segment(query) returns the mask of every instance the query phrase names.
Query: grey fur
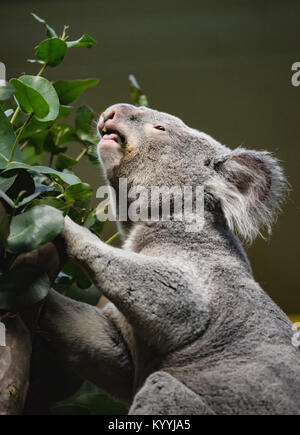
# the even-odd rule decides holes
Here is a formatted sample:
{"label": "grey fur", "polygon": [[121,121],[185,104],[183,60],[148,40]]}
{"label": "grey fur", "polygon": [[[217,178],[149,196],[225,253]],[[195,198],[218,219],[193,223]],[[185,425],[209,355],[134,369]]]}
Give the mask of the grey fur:
{"label": "grey fur", "polygon": [[[118,177],[127,177],[129,185],[160,186],[204,185],[206,189],[205,200],[205,225],[200,233],[185,233],[183,221],[126,223],[123,229],[127,237],[123,249],[108,246],[87,230],[66,219],[63,234],[69,256],[86,268],[96,285],[100,287],[110,303],[102,310],[66,298],[52,291],[48,298],[41,324],[55,348],[73,368],[111,394],[129,403],[131,414],[300,414],[300,351],[291,345],[292,323],[255,281],[244,250],[231,229],[235,227],[248,238],[259,233],[259,224],[270,225],[285,185],[283,174],[275,159],[265,152],[241,150],[232,151],[205,134],[189,128],[178,118],[152,110],[125,105],[117,105],[107,109],[105,126],[124,135],[132,149],[100,152],[109,183],[117,188]],[[167,131],[152,129],[155,124],[163,125]],[[100,124],[104,125],[103,115]]]}

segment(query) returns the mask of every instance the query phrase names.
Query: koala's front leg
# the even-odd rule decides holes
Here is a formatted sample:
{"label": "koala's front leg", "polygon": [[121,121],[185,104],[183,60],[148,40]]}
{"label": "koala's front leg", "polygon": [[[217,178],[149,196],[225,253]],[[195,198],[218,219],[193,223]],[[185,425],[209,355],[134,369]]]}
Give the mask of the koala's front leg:
{"label": "koala's front leg", "polygon": [[207,302],[202,296],[201,289],[194,288],[193,278],[181,270],[180,264],[173,264],[163,258],[156,258],[112,247],[102,242],[87,230],[79,226],[66,217],[63,233],[68,255],[82,265],[88,272],[91,278],[109,300],[121,311],[132,326],[150,344],[166,352],[192,341],[204,332],[209,316]]}
{"label": "koala's front leg", "polygon": [[40,331],[56,354],[77,372],[80,376],[91,381],[113,396],[125,402],[130,403],[133,395],[133,383],[134,369],[129,351],[121,330],[120,315],[112,304],[109,304],[102,310],[84,303],[76,301],[61,295],[52,289],[45,302],[39,322]]}

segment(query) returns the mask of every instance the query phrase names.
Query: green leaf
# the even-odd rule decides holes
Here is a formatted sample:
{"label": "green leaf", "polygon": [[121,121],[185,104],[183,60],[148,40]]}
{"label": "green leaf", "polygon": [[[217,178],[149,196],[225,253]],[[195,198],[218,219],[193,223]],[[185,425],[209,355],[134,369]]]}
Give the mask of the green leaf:
{"label": "green leaf", "polygon": [[37,303],[46,297],[50,288],[49,278],[45,272],[40,270],[35,266],[21,264],[4,275],[0,276],[0,309],[14,311],[18,311]]}
{"label": "green leaf", "polygon": [[70,185],[75,185],[79,183],[80,183],[80,179],[76,176],[75,175],[57,171],[55,169],[43,166],[32,166],[21,163],[16,162],[12,162],[7,165],[7,166],[4,172],[8,171],[8,170],[20,168],[26,169],[32,172],[40,173],[49,175],[59,179],[60,180]]}
{"label": "green leaf", "polygon": [[92,195],[93,191],[91,187],[86,183],[79,183],[68,187],[65,191],[63,195],[67,202],[72,202],[85,199]]}
{"label": "green leaf", "polygon": [[0,80],[0,100],[3,101],[10,99],[13,95],[15,91],[13,86],[9,83],[4,80]]}
{"label": "green leaf", "polygon": [[35,200],[30,204],[30,208],[31,207],[46,205],[50,206],[62,211],[62,212],[66,212],[68,208],[68,206],[65,202],[58,199],[56,198],[48,197],[39,200]]}
{"label": "green leaf", "polygon": [[[43,153],[44,149],[44,145],[48,132],[47,130],[34,134],[26,140],[26,145],[22,152],[22,155],[24,155],[24,152],[28,146],[33,146],[37,155],[39,155]],[[43,164],[43,156],[39,156],[42,158],[39,164]]]}
{"label": "green leaf", "polygon": [[92,122],[95,116],[93,110],[89,107],[85,105],[80,107],[79,107],[76,113],[75,123],[76,125],[76,131],[77,135],[80,139],[84,141],[88,141],[93,143],[93,139],[91,138],[90,134]]}
{"label": "green leaf", "polygon": [[36,146],[27,145],[25,149],[22,151],[23,161],[25,164],[30,165],[41,165],[43,162],[43,155],[39,153],[35,147]]}
{"label": "green leaf", "polygon": [[89,48],[97,44],[97,41],[90,37],[89,35],[85,34],[78,39],[79,40],[71,41],[67,41],[67,44],[68,48],[69,48],[77,46],[83,46],[87,48]]}
{"label": "green leaf", "polygon": [[[39,186],[36,188],[34,181],[31,175],[26,171],[22,169],[18,171],[11,171],[2,173],[0,184],[0,187],[2,184],[2,190],[0,190],[0,196],[13,208],[17,208],[25,204],[31,200],[28,198],[33,198],[41,193],[41,191],[49,188],[46,186]],[[10,176],[7,179],[5,184],[5,177]],[[6,188],[6,194],[3,192]]]}
{"label": "green leaf", "polygon": [[71,106],[60,105],[59,110],[59,114],[57,118],[57,120],[59,119],[68,117],[70,115],[72,108]]}
{"label": "green leaf", "polygon": [[44,61],[36,59],[27,59],[27,62],[32,63],[34,63],[44,65],[45,63]]}
{"label": "green leaf", "polygon": [[41,184],[36,186],[35,192],[30,195],[27,196],[17,203],[17,208],[22,207],[36,198],[42,194],[42,193],[53,189],[54,188],[50,188],[49,190],[49,186],[46,186]]}
{"label": "green leaf", "polygon": [[52,241],[55,237],[59,235],[63,228],[64,223],[64,219],[61,211],[46,205],[31,208],[30,210],[14,217],[11,222],[10,233],[8,239],[8,251],[15,254],[23,252],[29,252],[48,242]]}
{"label": "green leaf", "polygon": [[[0,108],[0,169],[6,168],[10,154],[16,139],[15,134],[13,128],[1,107]],[[21,161],[22,157],[21,152],[19,147],[17,147],[14,157],[16,161]]]}
{"label": "green leaf", "polygon": [[[91,281],[84,270],[77,264],[69,260],[64,266],[63,269],[63,273],[68,275],[76,281],[76,283],[80,289],[86,289],[90,287],[92,283]],[[96,301],[95,305],[98,302]],[[98,298],[99,299],[100,295]]]}
{"label": "green leaf", "polygon": [[66,151],[67,150],[67,146],[63,145],[56,145],[53,136],[53,134],[49,131],[46,137],[44,144],[44,150],[49,152],[54,155],[58,155],[58,154]]}
{"label": "green leaf", "polygon": [[67,124],[56,124],[51,127],[50,131],[52,135],[55,145],[58,146],[68,142],[74,142],[77,140],[76,133],[75,129],[71,126]]}
{"label": "green leaf", "polygon": [[132,103],[136,105],[137,106],[143,106],[148,107],[149,105],[146,95],[143,92],[134,75],[130,74],[129,76],[130,88],[130,95]]}
{"label": "green leaf", "polygon": [[59,100],[56,92],[52,84],[46,79],[42,77],[28,75],[24,75],[17,79],[11,79],[10,82],[16,89],[15,97],[23,112],[30,114],[34,113],[35,118],[39,121],[44,122],[52,121],[56,119],[59,113]]}
{"label": "green leaf", "polygon": [[[94,306],[98,303],[101,296],[101,292],[97,289],[95,285],[91,285],[90,287],[83,289],[82,289],[78,286],[76,284],[72,284],[71,286],[67,288],[66,295],[67,296],[77,301],[86,303]],[[63,289],[63,285],[59,286]]]}
{"label": "green leaf", "polygon": [[54,29],[48,25],[46,21],[38,16],[34,13],[31,13],[31,14],[37,21],[41,23],[46,27],[47,35],[47,36],[52,37],[57,37],[57,35]]}
{"label": "green leaf", "polygon": [[11,173],[5,173],[1,174],[0,179],[0,189],[5,192],[13,185],[16,179],[18,174],[14,171]]}
{"label": "green leaf", "polygon": [[17,176],[14,182],[11,187],[7,190],[7,194],[10,198],[15,199],[19,198],[22,191],[22,196],[29,195],[33,194],[35,191],[35,184],[33,178],[29,172],[25,170],[21,169],[17,170],[16,170],[8,172],[4,172],[1,176],[5,176],[8,174],[13,174],[17,173]]}
{"label": "green leaf", "polygon": [[1,190],[0,191],[0,198],[2,198],[10,207],[15,208],[15,206],[14,202],[6,193]]}
{"label": "green leaf", "polygon": [[68,48],[66,43],[62,39],[54,37],[54,38],[47,39],[43,41],[35,48],[36,52],[36,57],[44,62],[51,67],[55,67],[61,63],[66,53]]}
{"label": "green leaf", "polygon": [[84,223],[84,227],[88,228],[95,234],[99,237],[101,234],[104,226],[104,222],[98,220],[96,216],[94,211],[91,211],[87,217]]}
{"label": "green leaf", "polygon": [[100,81],[97,79],[85,79],[87,80],[73,81],[55,81],[54,86],[59,97],[60,103],[63,105],[67,105],[71,103],[78,98],[81,93],[89,87],[97,85]]}
{"label": "green leaf", "polygon": [[98,394],[86,394],[79,396],[76,400],[76,404],[86,406],[89,411],[91,415],[120,415],[127,414],[127,410],[123,404],[114,401],[103,392],[99,392]]}
{"label": "green leaf", "polygon": [[56,160],[56,169],[60,171],[64,170],[65,169],[71,169],[78,163],[77,160],[74,159],[64,154],[59,154]]}
{"label": "green leaf", "polygon": [[8,217],[5,210],[4,206],[3,206],[0,201],[0,246],[6,248],[7,244],[7,240],[9,233],[9,222]]}
{"label": "green leaf", "polygon": [[39,121],[34,118],[31,119],[31,120],[23,131],[22,136],[21,134],[20,140],[30,138],[34,135],[43,132],[47,131],[54,123],[54,121],[42,122]]}
{"label": "green leaf", "polygon": [[96,386],[88,381],[84,381],[80,388],[71,396],[66,399],[62,402],[56,403],[53,409],[51,409],[52,413],[57,414],[63,414],[63,409],[65,409],[67,414],[69,409],[71,410],[76,409],[77,406],[81,406],[85,409],[85,413],[91,415],[107,415],[122,415],[128,413],[128,410],[124,405],[108,396]]}
{"label": "green leaf", "polygon": [[22,80],[15,79],[11,79],[11,83],[14,87],[16,89],[15,98],[23,112],[29,114],[34,113],[37,119],[40,118],[45,118],[48,114],[50,109],[49,106],[45,100],[40,94],[39,92],[23,83]]}
{"label": "green leaf", "polygon": [[92,147],[92,145],[88,147],[88,150],[87,155],[90,162],[95,165],[100,166],[99,156],[98,155],[97,151],[96,146],[93,145]]}

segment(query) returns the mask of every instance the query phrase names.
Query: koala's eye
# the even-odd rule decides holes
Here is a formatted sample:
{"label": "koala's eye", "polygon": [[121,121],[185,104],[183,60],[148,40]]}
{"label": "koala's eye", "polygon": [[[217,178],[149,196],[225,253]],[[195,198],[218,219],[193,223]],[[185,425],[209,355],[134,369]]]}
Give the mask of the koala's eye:
{"label": "koala's eye", "polygon": [[153,128],[155,128],[162,131],[165,131],[165,128],[163,127],[164,126],[158,125]]}

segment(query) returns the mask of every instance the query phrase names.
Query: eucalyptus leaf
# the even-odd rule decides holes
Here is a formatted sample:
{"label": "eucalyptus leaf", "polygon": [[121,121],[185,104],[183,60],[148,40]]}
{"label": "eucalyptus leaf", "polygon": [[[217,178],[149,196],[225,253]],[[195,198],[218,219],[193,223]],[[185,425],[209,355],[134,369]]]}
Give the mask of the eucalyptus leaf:
{"label": "eucalyptus leaf", "polygon": [[59,235],[62,230],[64,223],[62,212],[50,206],[44,205],[41,206],[34,207],[27,211],[14,217],[11,222],[10,233],[8,239],[8,251],[15,254],[23,252],[29,252],[48,242],[52,241],[55,237]]}
{"label": "eucalyptus leaf", "polygon": [[58,114],[57,120],[59,119],[68,117],[70,115],[72,108],[71,106],[61,105],[60,104],[59,111],[59,116]]}
{"label": "eucalyptus leaf", "polygon": [[9,222],[7,214],[5,209],[1,202],[0,203],[0,246],[6,248],[7,244],[7,240],[9,233]]}
{"label": "eucalyptus leaf", "polygon": [[30,114],[30,113],[34,113],[35,118],[39,121],[44,122],[52,121],[56,119],[59,113],[59,100],[56,92],[52,84],[48,80],[43,77],[27,75],[23,75],[18,79],[11,79],[10,82],[16,89],[15,97],[23,112]]}
{"label": "eucalyptus leaf", "polygon": [[51,27],[49,25],[45,20],[41,18],[37,15],[35,13],[31,13],[32,16],[39,22],[43,24],[46,28],[47,36],[52,37],[57,37],[57,35],[54,29]]}
{"label": "eucalyptus leaf", "polygon": [[6,192],[10,198],[15,199],[19,197],[21,192],[23,192],[23,197],[26,193],[26,196],[33,194],[35,191],[35,184],[32,175],[27,171],[23,169],[18,169],[20,170],[15,170],[7,172],[2,173],[2,176],[6,176],[6,174],[13,174],[17,173],[17,176],[13,183]]}
{"label": "eucalyptus leaf", "polygon": [[91,415],[122,415],[127,414],[128,411],[124,405],[119,402],[113,400],[104,393],[99,390],[98,394],[86,394],[79,396],[76,400],[76,405],[81,405],[86,406],[89,411]]}
{"label": "eucalyptus leaf", "polygon": [[132,103],[136,105],[137,106],[143,106],[148,107],[149,105],[146,95],[143,92],[141,88],[134,75],[130,74],[128,78],[129,78],[130,86],[130,95]]}
{"label": "eucalyptus leaf", "polygon": [[63,105],[67,105],[71,103],[76,100],[83,91],[90,87],[97,85],[100,81],[97,79],[85,79],[87,80],[71,81],[57,81],[54,83],[54,87],[57,93],[61,104]]}
{"label": "eucalyptus leaf", "polygon": [[73,202],[75,201],[82,200],[91,196],[93,192],[92,188],[86,183],[79,183],[70,186],[65,190],[64,194],[64,198],[65,198],[67,202]]}
{"label": "eucalyptus leaf", "polygon": [[88,228],[95,234],[99,237],[101,234],[104,226],[104,222],[103,221],[99,221],[94,211],[91,211],[88,215],[84,223],[84,227]]}
{"label": "eucalyptus leaf", "polygon": [[[49,186],[42,185],[38,185],[36,188],[34,193],[28,196],[27,196],[17,203],[17,206],[18,208],[23,206],[30,202],[39,196],[44,192],[49,191]],[[50,188],[51,191],[54,188]]]}
{"label": "eucalyptus leaf", "polygon": [[101,296],[101,292],[93,284],[86,288],[80,288],[80,286],[74,283],[68,288],[67,292],[67,296],[71,298],[80,302],[83,302],[94,306],[98,303]]}
{"label": "eucalyptus leaf", "polygon": [[66,53],[68,48],[66,42],[59,38],[55,37],[54,38],[50,38],[43,41],[35,48],[36,52],[36,57],[44,62],[48,65],[52,67],[59,65],[62,61]]}
{"label": "eucalyptus leaf", "polygon": [[95,165],[98,166],[100,166],[99,156],[98,155],[96,146],[92,145],[88,147],[87,156],[90,162]]}
{"label": "eucalyptus leaf", "polygon": [[[63,268],[63,272],[68,275],[73,279],[74,279],[76,283],[80,289],[85,289],[89,288],[92,284],[91,280],[89,278],[84,270],[77,264],[69,260],[64,266]],[[99,299],[100,295],[98,298]]]}
{"label": "eucalyptus leaf", "polygon": [[43,162],[43,155],[37,152],[36,148],[35,147],[31,145],[27,145],[25,149],[22,151],[23,161],[25,164],[30,165],[41,165]]}
{"label": "eucalyptus leaf", "polygon": [[16,91],[15,94],[15,98],[21,109],[25,113],[29,114],[34,113],[37,119],[39,118],[41,119],[46,117],[50,111],[50,107],[46,101],[38,91],[31,87],[25,84],[22,80],[16,79],[11,79],[11,83],[14,87]]}
{"label": "eucalyptus leaf", "polygon": [[93,140],[90,135],[91,127],[95,115],[92,109],[85,105],[80,107],[79,107],[76,113],[75,123],[76,125],[76,131],[77,135],[81,140],[86,141],[92,142]]}
{"label": "eucalyptus leaf", "polygon": [[38,199],[31,202],[30,207],[32,207],[46,205],[50,206],[62,211],[63,212],[65,212],[69,209],[68,204],[65,202],[56,198],[48,197],[40,199]]}
{"label": "eucalyptus leaf", "polygon": [[[1,107],[0,108],[0,157],[1,155],[0,164],[0,169],[6,167],[9,158],[16,139],[14,131],[12,126]],[[14,156],[15,161],[21,161],[22,157],[21,152],[19,146],[17,146]]]}
{"label": "eucalyptus leaf", "polygon": [[30,138],[34,135],[39,133],[44,132],[54,125],[54,121],[42,122],[41,122],[34,118],[31,119],[31,120],[23,131],[20,140]]}
{"label": "eucalyptus leaf", "polygon": [[49,152],[53,155],[57,155],[67,150],[67,146],[65,145],[60,145],[55,143],[55,138],[53,134],[54,133],[50,131],[49,130],[44,143],[44,150]]}
{"label": "eucalyptus leaf", "polygon": [[27,62],[32,63],[38,64],[45,65],[45,62],[41,60],[35,59],[27,59]]}
{"label": "eucalyptus leaf", "polygon": [[62,144],[70,142],[74,142],[77,140],[75,128],[70,125],[66,124],[56,124],[52,127],[51,127],[50,131],[53,137],[54,142],[56,146],[62,145]]}
{"label": "eucalyptus leaf", "polygon": [[0,192],[0,198],[2,198],[10,207],[15,208],[15,204],[13,200],[4,192],[1,189]]}
{"label": "eucalyptus leaf", "polygon": [[21,264],[4,275],[0,276],[0,310],[18,311],[37,303],[46,297],[50,288],[50,283],[47,274],[36,267],[26,264]]}
{"label": "eucalyptus leaf", "polygon": [[63,182],[64,182],[70,185],[75,185],[81,182],[80,181],[80,180],[76,175],[57,171],[55,169],[43,166],[32,166],[21,163],[16,162],[12,162],[7,165],[5,172],[12,169],[22,168],[33,172],[45,174],[56,177]]}
{"label": "eucalyptus leaf", "polygon": [[9,172],[1,174],[0,179],[0,189],[5,192],[13,185],[16,179],[18,174],[14,171],[13,170],[10,174]]}
{"label": "eucalyptus leaf", "polygon": [[78,163],[77,160],[70,157],[66,155],[61,153],[62,154],[59,154],[56,160],[56,165],[55,165],[57,170],[61,171],[67,168],[67,169],[71,169]]}
{"label": "eucalyptus leaf", "polygon": [[89,48],[97,44],[97,41],[90,37],[89,35],[85,34],[84,33],[78,40],[72,41],[67,41],[67,44],[68,48],[79,46],[83,46],[87,48]]}

